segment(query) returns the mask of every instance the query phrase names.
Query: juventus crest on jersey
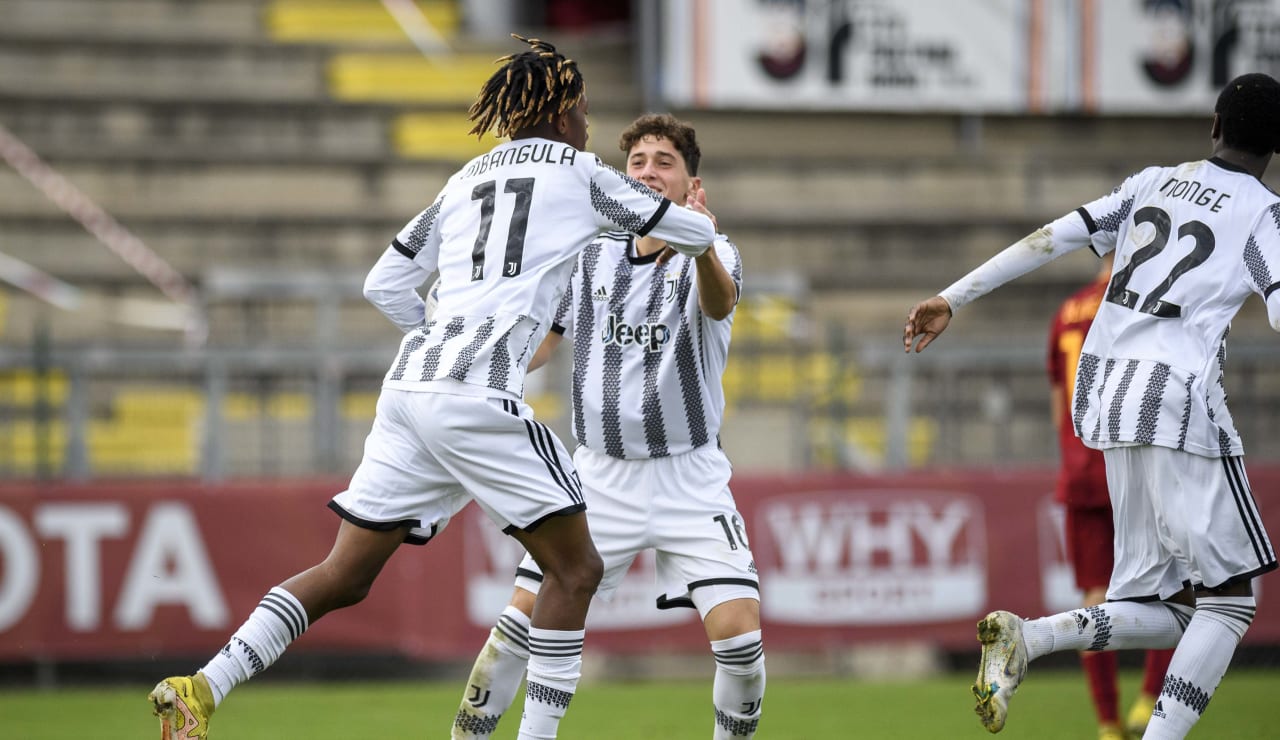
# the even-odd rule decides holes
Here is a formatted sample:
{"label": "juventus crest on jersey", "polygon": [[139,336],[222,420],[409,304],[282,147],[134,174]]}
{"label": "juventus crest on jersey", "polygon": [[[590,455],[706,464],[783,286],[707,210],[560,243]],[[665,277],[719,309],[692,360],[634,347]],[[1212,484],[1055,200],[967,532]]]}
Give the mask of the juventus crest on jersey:
{"label": "juventus crest on jersey", "polygon": [[[631,233],[613,232],[598,237],[583,252],[555,316],[555,327],[573,340],[572,427],[576,441],[590,448],[618,459],[644,459],[680,454],[716,441],[723,412],[724,400],[721,381],[727,358],[733,315],[718,321],[705,316],[699,307],[694,259],[679,255],[663,265],[656,264],[658,253],[637,257]],[[737,248],[721,235],[713,247],[740,292],[743,268]]]}
{"label": "juventus crest on jersey", "polygon": [[[550,140],[531,138],[506,142],[470,162],[452,176],[432,204],[405,226],[366,280],[365,295],[407,333],[383,386],[418,391],[433,381],[449,379],[472,385],[478,394],[522,395],[527,362],[545,335],[578,253],[600,232],[620,228],[682,244],[711,244],[715,233],[709,218],[684,208],[669,208],[672,203],[637,181],[602,163],[596,156]],[[440,275],[437,310],[425,324],[422,301],[415,291],[437,268]]]}
{"label": "juventus crest on jersey", "polygon": [[1088,445],[1101,448],[1133,443],[1164,446],[1212,457],[1241,455],[1244,451],[1227,406],[1223,379],[1229,323],[1251,292],[1264,296],[1273,325],[1280,329],[1280,296],[1276,295],[1280,273],[1280,198],[1253,176],[1221,160],[1213,158],[1166,168],[1152,167],[1130,177],[1112,193],[1079,209],[1099,254],[1116,250],[1115,269],[1079,361],[1073,407],[1075,431]]}

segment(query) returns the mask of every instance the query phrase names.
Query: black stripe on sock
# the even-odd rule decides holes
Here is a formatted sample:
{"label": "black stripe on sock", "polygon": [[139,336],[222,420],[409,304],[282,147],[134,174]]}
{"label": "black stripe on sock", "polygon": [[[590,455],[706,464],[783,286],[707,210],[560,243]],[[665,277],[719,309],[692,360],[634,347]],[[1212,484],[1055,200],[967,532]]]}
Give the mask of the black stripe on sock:
{"label": "black stripe on sock", "polygon": [[495,625],[495,628],[510,640],[527,651],[529,648],[528,631],[516,621],[506,616],[501,616]]}
{"label": "black stripe on sock", "polygon": [[264,596],[264,600],[269,599],[286,609],[288,613],[295,617],[299,636],[306,631],[309,621],[305,613],[302,609],[300,605],[278,593],[269,592]]}
{"label": "black stripe on sock", "polygon": [[258,606],[276,615],[283,625],[284,624],[290,633],[291,639],[296,640],[300,635],[291,619],[276,606],[264,599]]}

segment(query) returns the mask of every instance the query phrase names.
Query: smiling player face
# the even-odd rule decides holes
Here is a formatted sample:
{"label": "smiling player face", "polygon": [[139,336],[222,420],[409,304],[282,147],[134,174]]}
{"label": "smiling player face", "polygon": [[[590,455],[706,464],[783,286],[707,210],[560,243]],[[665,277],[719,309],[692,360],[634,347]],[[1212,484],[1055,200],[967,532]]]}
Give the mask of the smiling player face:
{"label": "smiling player face", "polygon": [[653,135],[645,135],[634,144],[628,153],[627,174],[681,206],[685,203],[687,194],[700,185],[700,178],[690,176],[685,160],[671,140]]}

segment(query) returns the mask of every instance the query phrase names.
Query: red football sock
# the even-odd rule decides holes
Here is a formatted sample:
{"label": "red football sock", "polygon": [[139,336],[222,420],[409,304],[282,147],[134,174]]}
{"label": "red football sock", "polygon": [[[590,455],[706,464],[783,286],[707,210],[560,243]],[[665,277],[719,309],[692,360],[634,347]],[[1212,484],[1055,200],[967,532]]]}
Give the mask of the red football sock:
{"label": "red football sock", "polygon": [[1150,696],[1159,696],[1162,688],[1164,678],[1174,651],[1170,650],[1148,650],[1146,654],[1142,692]]}
{"label": "red football sock", "polygon": [[1100,725],[1101,723],[1118,723],[1117,656],[1116,652],[1081,652],[1082,664]]}

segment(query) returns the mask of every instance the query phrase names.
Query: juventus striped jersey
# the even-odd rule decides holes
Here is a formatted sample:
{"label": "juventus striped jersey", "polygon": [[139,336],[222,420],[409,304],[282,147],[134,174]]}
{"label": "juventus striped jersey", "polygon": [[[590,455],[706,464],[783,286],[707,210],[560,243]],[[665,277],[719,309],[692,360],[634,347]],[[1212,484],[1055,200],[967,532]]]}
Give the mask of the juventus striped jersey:
{"label": "juventus striped jersey", "polygon": [[1228,325],[1251,292],[1263,296],[1272,328],[1280,330],[1280,197],[1249,173],[1219,158],[1148,168],[1132,176],[1110,194],[1085,205],[1008,248],[941,293],[954,310],[982,294],[1066,252],[1091,244],[1099,255],[1115,250],[1115,267],[1098,312],[1082,347],[1072,404],[1072,422],[1076,433],[1089,447],[1104,448],[1133,444],[1158,445],[1211,457],[1239,456],[1244,450],[1228,409],[1223,382]]}
{"label": "juventus striped jersey", "polygon": [[[503,143],[471,161],[450,178],[433,203],[404,227],[365,280],[365,296],[406,333],[383,387],[430,391],[432,381],[451,380],[469,385],[476,394],[522,396],[527,363],[545,335],[577,256],[599,233],[620,228],[682,244],[710,245],[716,237],[709,218],[682,207],[671,208],[671,202],[588,153],[558,142],[530,137]],[[437,269],[440,275],[438,306],[430,322],[424,321],[424,304],[416,289]]]}
{"label": "juventus striped jersey", "polygon": [[1243,455],[1243,446],[1229,413],[1223,380],[1229,324],[1251,292],[1264,296],[1272,326],[1280,330],[1280,198],[1252,175],[1224,161],[1215,158],[1167,168],[1149,168],[1127,179],[1114,193],[1079,209],[1098,253],[1116,250],[1116,267],[1094,323],[1087,335],[1078,368],[1072,418],[1078,435],[1089,445],[1102,448],[1128,443],[1160,445],[1211,457]]}
{"label": "juventus striped jersey", "polygon": [[[576,442],[618,459],[646,459],[680,454],[716,442],[725,403],[721,381],[727,358],[733,314],[720,321],[705,316],[699,306],[694,259],[679,254],[664,265],[656,265],[658,253],[637,257],[632,235],[616,231],[597,238],[583,252],[556,313],[554,330],[563,332],[573,345],[572,426]],[[720,234],[713,248],[741,293],[742,265],[737,248]]]}

